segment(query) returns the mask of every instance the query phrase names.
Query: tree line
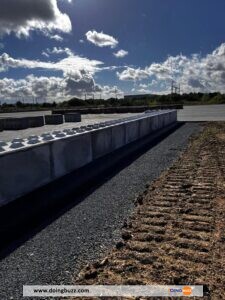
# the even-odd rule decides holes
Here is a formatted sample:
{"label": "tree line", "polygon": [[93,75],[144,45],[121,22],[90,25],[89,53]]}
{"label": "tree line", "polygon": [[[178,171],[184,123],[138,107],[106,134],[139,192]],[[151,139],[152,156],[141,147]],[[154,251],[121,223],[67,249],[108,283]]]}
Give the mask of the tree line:
{"label": "tree line", "polygon": [[1,111],[5,111],[36,110],[38,109],[43,110],[55,108],[83,107],[104,107],[127,106],[147,106],[162,105],[175,104],[192,105],[199,104],[197,105],[212,104],[225,104],[225,94],[217,93],[190,93],[180,95],[178,94],[146,96],[139,98],[132,97],[121,99],[111,98],[106,100],[102,99],[91,99],[83,100],[76,97],[66,101],[58,102],[30,103],[25,103],[18,101],[14,104],[9,104],[5,102],[1,104],[0,109]]}

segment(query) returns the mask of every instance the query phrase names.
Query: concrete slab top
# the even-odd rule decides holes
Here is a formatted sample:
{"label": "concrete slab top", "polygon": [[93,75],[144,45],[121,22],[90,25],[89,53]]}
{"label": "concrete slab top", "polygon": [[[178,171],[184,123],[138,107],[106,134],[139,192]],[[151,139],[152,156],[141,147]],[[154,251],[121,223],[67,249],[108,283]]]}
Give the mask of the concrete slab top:
{"label": "concrete slab top", "polygon": [[62,131],[60,130],[68,129],[76,127],[85,126],[94,124],[98,122],[102,122],[112,120],[116,120],[122,118],[124,118],[137,115],[142,115],[142,113],[138,114],[129,113],[127,114],[112,114],[84,115],[82,117],[82,121],[78,123],[65,123],[57,125],[47,125],[37,128],[31,128],[22,130],[12,131],[6,131],[0,132],[0,141],[3,141],[8,142],[16,138],[20,138],[24,139],[32,135],[40,135],[46,132],[49,132],[57,130]]}

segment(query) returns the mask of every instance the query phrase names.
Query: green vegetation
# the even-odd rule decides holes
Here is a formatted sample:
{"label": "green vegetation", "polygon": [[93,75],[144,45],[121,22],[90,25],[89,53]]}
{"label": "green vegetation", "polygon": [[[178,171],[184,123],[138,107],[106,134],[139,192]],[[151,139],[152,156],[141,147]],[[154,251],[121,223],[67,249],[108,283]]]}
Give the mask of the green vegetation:
{"label": "green vegetation", "polygon": [[99,99],[90,99],[84,100],[77,98],[73,98],[67,101],[60,102],[44,103],[23,103],[19,101],[15,104],[11,104],[3,103],[0,107],[0,112],[5,112],[31,110],[43,110],[57,108],[71,108],[75,107],[79,108],[86,107],[98,107],[133,106],[147,106],[162,105],[177,104],[192,105],[221,104],[225,104],[225,94],[217,93],[191,93],[189,94],[184,94],[180,95],[176,94],[170,95],[164,95],[144,96],[140,98],[132,97],[127,98],[123,99],[119,99],[111,98],[107,100]]}

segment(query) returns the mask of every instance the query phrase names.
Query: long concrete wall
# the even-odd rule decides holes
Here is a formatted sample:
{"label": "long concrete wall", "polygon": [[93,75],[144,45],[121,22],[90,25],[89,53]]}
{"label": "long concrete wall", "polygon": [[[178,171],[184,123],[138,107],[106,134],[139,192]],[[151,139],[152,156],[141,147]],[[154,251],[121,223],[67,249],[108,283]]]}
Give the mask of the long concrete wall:
{"label": "long concrete wall", "polygon": [[52,114],[60,114],[75,113],[88,114],[104,114],[125,113],[141,113],[147,111],[145,110],[149,110],[153,111],[154,110],[183,109],[183,105],[178,104],[176,105],[164,105],[150,106],[152,107],[146,106],[129,106],[109,107],[80,107],[76,108],[58,109],[54,109],[52,110]]}
{"label": "long concrete wall", "polygon": [[27,140],[20,139],[16,139],[9,143],[0,142],[0,207],[30,192],[78,169],[105,155],[110,153],[140,139],[176,122],[177,120],[177,114],[176,110],[168,110],[148,113],[143,115],[120,119],[115,121],[109,121],[87,126],[83,126],[72,129],[66,129],[63,131],[55,131],[37,136],[30,136]]}
{"label": "long concrete wall", "polygon": [[44,126],[44,120],[43,116],[35,116],[33,117],[12,118],[4,118],[0,119],[0,127],[2,127],[2,130],[20,130],[30,128],[39,127]]}

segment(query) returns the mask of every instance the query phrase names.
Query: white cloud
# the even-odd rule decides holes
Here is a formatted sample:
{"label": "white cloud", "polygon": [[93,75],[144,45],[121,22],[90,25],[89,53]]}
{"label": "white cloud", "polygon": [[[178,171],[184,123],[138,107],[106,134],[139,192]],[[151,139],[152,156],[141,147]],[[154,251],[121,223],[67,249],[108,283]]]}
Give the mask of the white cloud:
{"label": "white cloud", "polygon": [[57,34],[53,35],[49,35],[49,38],[57,41],[62,42],[63,41],[63,37]]}
{"label": "white cloud", "polygon": [[49,58],[50,56],[46,51],[42,51],[41,55],[42,54],[44,56]]}
{"label": "white cloud", "polygon": [[53,54],[59,55],[64,54],[68,56],[73,56],[73,53],[71,49],[67,48],[57,47],[53,47],[53,49],[52,50],[48,48],[44,51],[43,50],[42,55],[47,56],[45,57],[49,57],[52,53]]}
{"label": "white cloud", "polygon": [[61,12],[57,5],[57,0],[1,0],[0,19],[0,35],[2,36],[6,34],[15,33],[17,37],[25,36],[29,36],[30,31],[36,30],[40,31],[47,36],[49,36],[52,38],[59,38],[59,35],[49,35],[54,31],[60,31],[65,33],[69,33],[71,31],[72,27],[70,19],[68,15]]}
{"label": "white cloud", "polygon": [[148,87],[148,85],[146,84],[140,84],[139,87],[143,89],[149,88]]}
{"label": "white cloud", "polygon": [[86,94],[88,96],[96,95],[98,97],[107,98],[115,95],[115,88],[117,91],[117,95],[123,93],[117,87],[103,86],[96,84],[94,77],[95,73],[104,70],[103,64],[101,61],[93,60],[75,55],[71,51],[69,48],[60,48],[54,47],[51,51],[49,48],[46,53],[47,55],[58,54],[66,54],[67,57],[56,62],[47,62],[35,60],[19,59],[15,59],[4,52],[0,57],[0,71],[4,72],[11,68],[38,69],[57,71],[62,71],[63,75],[62,77],[47,77],[30,75],[23,79],[16,80],[7,78],[0,79],[0,97],[2,101],[16,101],[23,97],[26,100],[31,100],[33,96],[44,100],[55,101],[62,101],[62,99],[68,99],[74,96],[82,97]]}
{"label": "white cloud", "polygon": [[119,52],[113,53],[114,56],[118,58],[122,58],[128,55],[128,51],[123,50],[121,49],[122,50],[117,51]]}
{"label": "white cloud", "polygon": [[0,79],[0,97],[1,101],[14,102],[19,100],[32,101],[33,97],[38,98],[39,101],[63,101],[71,98],[75,96],[80,97],[84,97],[84,95],[91,97],[95,94],[95,98],[100,97],[107,98],[115,96],[115,90],[118,96],[124,94],[116,87],[105,86],[101,86],[95,83],[94,79],[90,77],[85,77],[80,80],[76,80],[76,79],[70,76],[71,77],[37,77],[30,75],[25,78],[17,80],[6,78]]}
{"label": "white cloud", "polygon": [[102,32],[96,32],[94,29],[93,31],[89,31],[86,33],[86,37],[88,41],[99,47],[108,47],[115,48],[118,44],[118,42],[114,37],[107,34],[105,34]]}
{"label": "white cloud", "polygon": [[168,93],[170,90],[171,80],[173,79],[180,83],[183,92],[215,92],[219,91],[225,93],[225,42],[212,52],[204,57],[198,54],[193,54],[192,56],[188,57],[181,54],[176,56],[171,56],[161,63],[154,63],[142,69],[140,68],[127,68],[121,72],[117,72],[117,75],[120,80],[139,81],[146,79],[155,80],[154,88],[154,92],[158,91]]}
{"label": "white cloud", "polygon": [[122,71],[121,73],[117,72],[117,75],[120,80],[127,81],[137,81],[145,79],[149,77],[149,74],[147,70],[139,69],[141,68],[136,69],[129,67]]}
{"label": "white cloud", "polygon": [[[82,78],[85,74],[94,75],[96,72],[101,70],[100,66],[103,65],[103,62],[95,60],[91,60],[87,58],[76,55],[71,54],[71,55],[56,62],[46,62],[37,60],[17,59],[10,57],[7,53],[3,53],[0,57],[0,71],[6,71],[10,68],[38,69],[50,70],[55,71],[61,71],[65,74],[69,74],[77,77],[78,78]],[[58,49],[60,48],[55,48]]]}

